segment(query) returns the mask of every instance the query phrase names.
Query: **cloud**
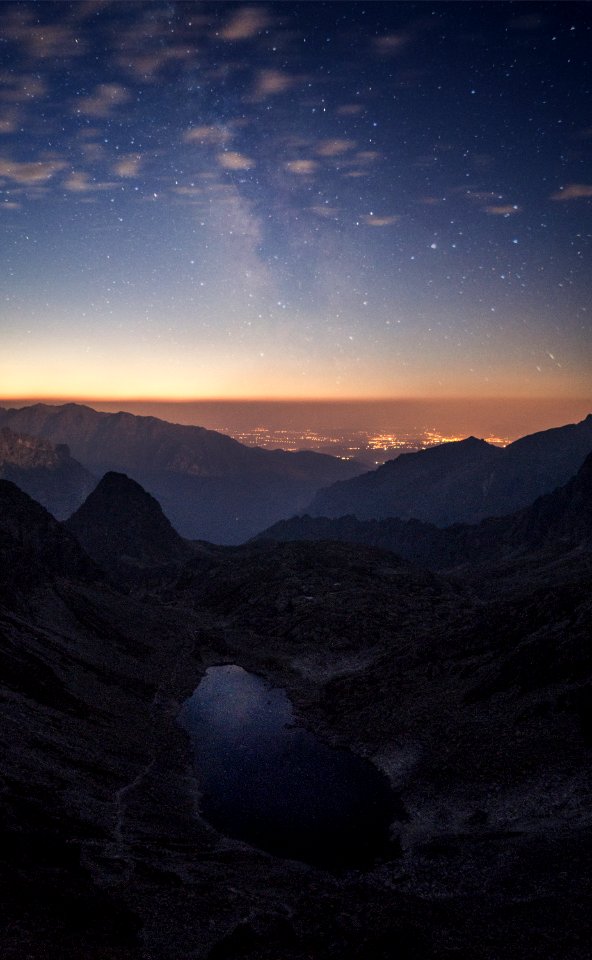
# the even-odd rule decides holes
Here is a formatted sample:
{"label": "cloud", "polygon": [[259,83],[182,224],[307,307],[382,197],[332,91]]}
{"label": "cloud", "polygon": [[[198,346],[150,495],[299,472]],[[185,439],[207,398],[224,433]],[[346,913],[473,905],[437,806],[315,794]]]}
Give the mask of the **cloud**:
{"label": "cloud", "polygon": [[36,59],[62,58],[82,55],[85,51],[85,45],[70,24],[39,24],[37,12],[33,12],[35,6],[11,5],[2,23],[1,30],[3,38],[21,44],[29,57]]}
{"label": "cloud", "polygon": [[116,184],[107,182],[99,182],[89,179],[89,175],[84,172],[73,171],[63,185],[68,191],[78,193],[85,193],[113,189]]}
{"label": "cloud", "polygon": [[375,38],[374,43],[375,50],[382,56],[392,56],[399,52],[403,46],[407,43],[408,38],[404,34],[398,33],[392,33],[381,37]]}
{"label": "cloud", "polygon": [[7,103],[19,103],[34,99],[45,94],[47,88],[45,82],[39,77],[26,74],[14,75],[7,73],[0,73],[0,101]]}
{"label": "cloud", "polygon": [[372,213],[360,217],[361,222],[368,226],[375,227],[385,227],[390,226],[398,222],[400,219],[400,215],[388,215],[378,216]]}
{"label": "cloud", "polygon": [[92,162],[101,161],[106,155],[106,150],[103,144],[97,142],[91,141],[82,143],[80,149],[86,159]]}
{"label": "cloud", "polygon": [[255,166],[255,162],[250,158],[236,151],[226,151],[217,155],[218,162],[222,168],[229,170],[248,170]]}
{"label": "cloud", "polygon": [[316,152],[319,156],[328,157],[333,157],[341,155],[356,147],[356,141],[335,138],[321,141],[316,148]]}
{"label": "cloud", "polygon": [[504,204],[506,205],[492,205],[484,207],[483,210],[488,214],[508,217],[520,212],[522,208],[517,205]]}
{"label": "cloud", "polygon": [[130,95],[126,88],[120,84],[112,83],[98,85],[91,96],[77,98],[75,104],[77,113],[95,117],[110,117],[115,107],[129,101]]}
{"label": "cloud", "polygon": [[249,39],[257,35],[271,22],[269,16],[264,8],[256,6],[242,6],[233,13],[222,30],[220,30],[218,35],[224,39],[230,41],[237,41]]}
{"label": "cloud", "polygon": [[195,55],[195,50],[185,44],[184,46],[170,46],[163,49],[135,54],[127,53],[123,56],[118,57],[117,62],[120,66],[128,70],[137,77],[146,80],[153,80],[160,70],[170,62],[175,62],[188,60]]}
{"label": "cloud", "polygon": [[556,201],[565,201],[575,199],[588,198],[592,197],[592,185],[588,184],[583,184],[573,183],[561,188],[553,194],[552,194],[550,199]]}
{"label": "cloud", "polygon": [[124,178],[130,178],[138,176],[140,166],[143,158],[137,154],[129,154],[121,157],[113,166],[113,172],[117,175]]}
{"label": "cloud", "polygon": [[297,81],[297,78],[293,76],[275,69],[265,69],[259,71],[255,83],[250,99],[254,101],[263,100],[270,96],[280,94],[292,88]]}
{"label": "cloud", "polygon": [[18,126],[18,121],[15,113],[7,113],[0,117],[0,134],[6,134],[14,132]]}
{"label": "cloud", "polygon": [[231,139],[233,135],[227,126],[215,125],[203,125],[189,128],[183,135],[183,141],[189,143],[196,142],[204,145],[208,144],[219,145],[226,143]]}
{"label": "cloud", "polygon": [[25,162],[11,161],[0,157],[0,177],[4,177],[22,185],[32,185],[45,183],[49,180],[58,172],[68,166],[65,162],[60,160]]}
{"label": "cloud", "polygon": [[339,208],[326,205],[315,205],[309,208],[316,215],[325,219],[336,219],[340,212]]}
{"label": "cloud", "polygon": [[318,164],[315,160],[307,159],[300,159],[298,160],[289,161],[284,164],[286,170],[291,173],[297,175],[312,175],[318,168]]}
{"label": "cloud", "polygon": [[353,103],[355,104],[345,104],[338,107],[336,111],[338,115],[345,116],[352,116],[360,114],[364,108],[362,105]]}

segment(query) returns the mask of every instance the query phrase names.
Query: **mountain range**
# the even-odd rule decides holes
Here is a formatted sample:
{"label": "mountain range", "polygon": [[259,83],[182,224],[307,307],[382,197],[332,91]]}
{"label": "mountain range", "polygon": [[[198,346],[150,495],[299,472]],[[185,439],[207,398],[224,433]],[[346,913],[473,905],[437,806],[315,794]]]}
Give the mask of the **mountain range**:
{"label": "mountain range", "polygon": [[151,417],[142,417],[122,412],[114,414],[98,412],[86,406],[72,403],[58,406],[36,404],[21,408],[0,408],[0,428],[7,427],[15,433],[36,437],[55,445],[67,444],[72,455],[96,478],[109,471],[123,472],[139,482],[158,499],[177,531],[184,536],[222,543],[240,542],[276,520],[302,509],[318,489],[340,479],[352,477],[364,469],[360,464],[309,451],[298,452],[272,451],[248,447],[225,435],[199,427],[174,424]]}
{"label": "mountain range", "polygon": [[319,492],[305,511],[314,516],[338,517],[352,514],[359,519],[394,517],[420,520],[444,527],[457,522],[474,523],[486,517],[504,515],[526,506],[539,496],[567,482],[576,472],[592,449],[592,413],[581,422],[543,431],[521,438],[501,449],[474,437],[402,455],[371,472],[337,483]]}
{"label": "mountain range", "polygon": [[531,552],[546,549],[564,554],[582,547],[589,549],[592,526],[592,454],[589,454],[576,475],[566,485],[538,498],[532,505],[507,516],[486,519],[477,524],[456,524],[443,528],[417,520],[404,520],[394,517],[370,520],[360,520],[352,516],[334,518],[303,516],[279,522],[260,534],[257,539],[281,541],[301,540],[324,541],[335,540],[368,545],[390,550],[411,561],[434,569],[466,567],[521,557]]}
{"label": "mountain range", "polygon": [[[0,480],[0,648],[2,715],[0,730],[2,841],[0,848],[3,958],[14,959],[190,960],[305,960],[392,960],[585,960],[592,932],[589,891],[592,719],[591,462],[589,458],[574,479],[512,516],[467,527],[429,528],[431,537],[451,536],[453,574],[424,569],[387,550],[359,543],[258,541],[235,547],[188,543],[175,532],[155,499],[122,473],[108,473],[69,522],[60,523],[12,482]],[[209,665],[234,663],[287,690],[298,721],[330,743],[369,758],[387,775],[398,799],[389,848],[369,868],[334,872],[272,855],[219,832],[201,814],[199,772],[192,769],[190,745],[175,718]]]}

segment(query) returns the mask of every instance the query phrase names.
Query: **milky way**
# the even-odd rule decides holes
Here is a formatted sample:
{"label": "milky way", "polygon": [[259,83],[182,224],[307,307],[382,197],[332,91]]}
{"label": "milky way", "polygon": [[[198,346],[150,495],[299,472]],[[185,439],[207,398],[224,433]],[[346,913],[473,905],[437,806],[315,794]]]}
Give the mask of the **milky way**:
{"label": "milky way", "polygon": [[90,1],[75,3],[4,3],[0,5],[0,199],[1,261],[0,376],[5,396],[167,397],[578,396],[589,394],[591,359],[592,113],[592,9],[588,3],[115,3]]}

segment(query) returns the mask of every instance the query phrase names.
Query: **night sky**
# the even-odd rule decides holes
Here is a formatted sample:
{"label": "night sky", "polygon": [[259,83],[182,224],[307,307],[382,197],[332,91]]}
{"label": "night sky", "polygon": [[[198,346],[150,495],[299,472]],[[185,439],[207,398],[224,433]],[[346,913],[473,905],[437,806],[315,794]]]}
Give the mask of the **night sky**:
{"label": "night sky", "polygon": [[590,397],[592,358],[592,6],[587,3],[228,3],[92,2],[0,3],[0,381],[4,396],[139,397]]}

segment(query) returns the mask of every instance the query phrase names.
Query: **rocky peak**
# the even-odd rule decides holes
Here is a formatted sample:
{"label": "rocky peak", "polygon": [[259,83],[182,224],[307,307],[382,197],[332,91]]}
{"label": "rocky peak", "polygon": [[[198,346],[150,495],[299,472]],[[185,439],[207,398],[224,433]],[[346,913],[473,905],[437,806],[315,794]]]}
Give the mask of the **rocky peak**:
{"label": "rocky peak", "polygon": [[165,565],[187,559],[192,553],[191,545],[177,534],[164,514],[157,500],[145,491],[142,486],[122,473],[111,471],[106,474],[81,507],[66,522],[66,526],[77,538],[89,554],[104,568],[112,573],[127,570]]}

